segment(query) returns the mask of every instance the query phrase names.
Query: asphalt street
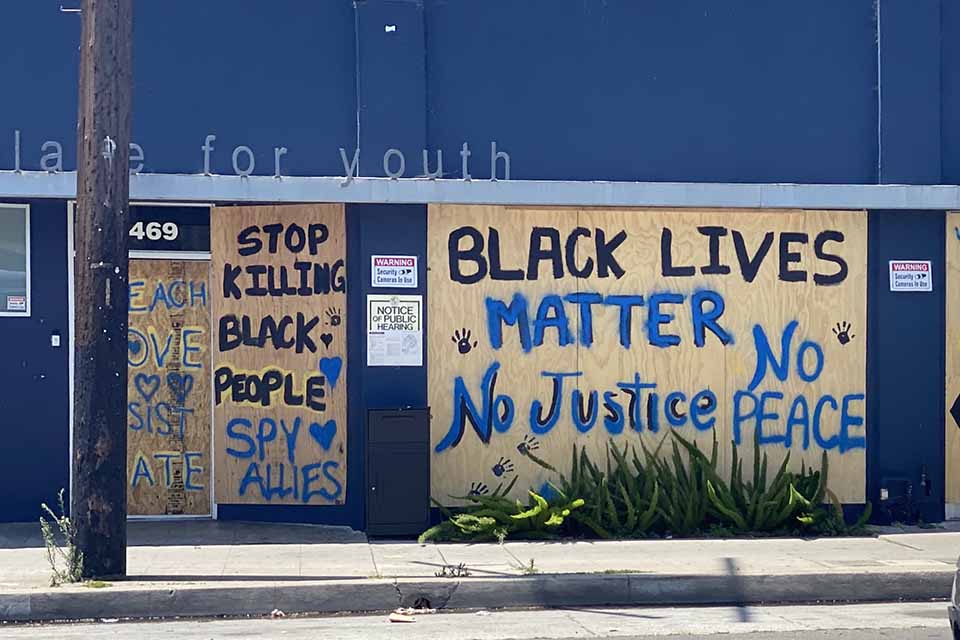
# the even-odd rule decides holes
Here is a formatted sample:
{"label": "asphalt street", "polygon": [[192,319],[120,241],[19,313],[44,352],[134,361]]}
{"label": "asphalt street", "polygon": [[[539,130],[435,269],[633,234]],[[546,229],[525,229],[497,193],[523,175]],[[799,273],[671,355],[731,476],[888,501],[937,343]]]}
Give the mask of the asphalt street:
{"label": "asphalt street", "polygon": [[629,639],[662,638],[688,639],[722,637],[727,640],[808,639],[872,640],[877,638],[918,639],[950,639],[945,603],[890,603],[859,605],[679,608],[579,609],[419,614],[412,623],[389,623],[385,615],[359,616],[258,618],[219,620],[179,620],[144,622],[107,621],[29,626],[9,625],[0,626],[0,637],[10,640],[93,640],[106,639],[167,640],[191,640],[261,638],[292,640],[327,638],[342,640],[374,640],[398,638],[425,640],[497,640],[532,639],[559,640],[601,637]]}

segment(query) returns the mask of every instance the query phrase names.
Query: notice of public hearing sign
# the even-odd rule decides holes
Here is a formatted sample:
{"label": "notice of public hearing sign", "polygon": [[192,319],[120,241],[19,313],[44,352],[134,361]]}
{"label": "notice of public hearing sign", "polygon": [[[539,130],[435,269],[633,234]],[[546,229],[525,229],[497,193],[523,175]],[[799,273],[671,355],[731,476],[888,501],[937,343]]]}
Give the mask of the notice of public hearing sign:
{"label": "notice of public hearing sign", "polygon": [[890,260],[889,265],[890,291],[913,291],[928,292],[933,290],[932,278],[931,261],[927,260]]}
{"label": "notice of public hearing sign", "polygon": [[373,287],[414,288],[418,287],[417,268],[417,256],[372,255],[371,260],[371,283]]}
{"label": "notice of public hearing sign", "polygon": [[423,366],[422,313],[422,295],[367,295],[367,366]]}

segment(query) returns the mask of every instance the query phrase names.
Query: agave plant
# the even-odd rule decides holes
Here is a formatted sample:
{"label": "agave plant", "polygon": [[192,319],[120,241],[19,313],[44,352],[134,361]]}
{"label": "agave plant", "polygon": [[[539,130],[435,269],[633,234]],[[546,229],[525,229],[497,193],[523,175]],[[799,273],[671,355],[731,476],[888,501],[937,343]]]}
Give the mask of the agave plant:
{"label": "agave plant", "polygon": [[[585,501],[584,508],[570,515],[571,533],[598,537],[603,539],[637,537],[645,535],[652,531],[659,517],[660,485],[655,473],[641,464],[634,450],[632,454],[633,471],[627,459],[627,449],[620,449],[611,441],[607,446],[607,460],[606,471],[602,470],[589,459],[585,448],[578,449],[574,444],[570,475],[559,474],[559,483],[550,483],[557,494],[565,499],[576,495]],[[534,456],[530,456],[533,461],[548,470],[556,472],[554,467]]]}
{"label": "agave plant", "polygon": [[476,542],[497,540],[501,541],[513,535],[518,535],[527,539],[546,539],[556,537],[565,519],[585,504],[582,499],[568,499],[564,496],[552,503],[534,491],[529,491],[529,502],[524,506],[519,500],[511,501],[506,497],[516,484],[516,477],[504,488],[502,484],[491,494],[453,497],[472,504],[457,514],[452,512],[435,500],[432,500],[446,516],[446,520],[422,533],[418,540],[422,544],[430,540],[445,541],[469,541]]}

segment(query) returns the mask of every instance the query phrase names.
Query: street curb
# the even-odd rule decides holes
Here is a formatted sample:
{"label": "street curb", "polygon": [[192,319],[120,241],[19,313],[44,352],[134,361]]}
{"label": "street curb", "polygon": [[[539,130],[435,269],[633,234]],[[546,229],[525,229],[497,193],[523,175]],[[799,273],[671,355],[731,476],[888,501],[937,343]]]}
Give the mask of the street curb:
{"label": "street curb", "polygon": [[731,605],[773,603],[916,601],[948,598],[953,578],[953,570],[914,572],[864,572],[762,575],[562,574],[492,578],[433,579],[373,579],[245,585],[86,589],[81,587],[63,587],[49,591],[0,594],[0,621],[37,621],[110,618],[261,616],[277,608],[287,613],[379,612],[419,604],[440,609],[654,605]]}

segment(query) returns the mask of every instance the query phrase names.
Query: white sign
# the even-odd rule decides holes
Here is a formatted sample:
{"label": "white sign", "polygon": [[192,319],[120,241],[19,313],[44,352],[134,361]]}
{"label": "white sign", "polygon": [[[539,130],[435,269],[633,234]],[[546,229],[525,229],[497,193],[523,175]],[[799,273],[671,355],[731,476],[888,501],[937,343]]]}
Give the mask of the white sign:
{"label": "white sign", "polygon": [[418,287],[417,262],[417,256],[403,256],[373,255],[371,261],[372,287],[414,288]]}
{"label": "white sign", "polygon": [[890,291],[933,291],[931,261],[915,260],[890,260],[889,265]]}
{"label": "white sign", "polygon": [[423,366],[422,311],[422,295],[367,295],[367,366]]}
{"label": "white sign", "polygon": [[7,305],[7,311],[26,311],[26,297],[18,295],[8,295],[6,299]]}

